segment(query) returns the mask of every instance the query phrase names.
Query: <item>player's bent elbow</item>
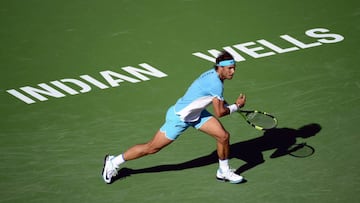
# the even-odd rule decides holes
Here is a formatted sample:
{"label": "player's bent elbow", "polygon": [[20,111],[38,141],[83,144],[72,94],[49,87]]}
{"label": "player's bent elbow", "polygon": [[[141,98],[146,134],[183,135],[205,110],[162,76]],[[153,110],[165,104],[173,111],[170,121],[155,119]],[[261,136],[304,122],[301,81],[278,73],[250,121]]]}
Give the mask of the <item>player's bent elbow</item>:
{"label": "player's bent elbow", "polygon": [[223,114],[219,113],[215,113],[215,117],[218,118],[220,118],[224,116]]}
{"label": "player's bent elbow", "polygon": [[219,111],[215,112],[215,116],[218,118],[224,117],[225,116],[229,114],[228,110],[224,109],[223,111]]}

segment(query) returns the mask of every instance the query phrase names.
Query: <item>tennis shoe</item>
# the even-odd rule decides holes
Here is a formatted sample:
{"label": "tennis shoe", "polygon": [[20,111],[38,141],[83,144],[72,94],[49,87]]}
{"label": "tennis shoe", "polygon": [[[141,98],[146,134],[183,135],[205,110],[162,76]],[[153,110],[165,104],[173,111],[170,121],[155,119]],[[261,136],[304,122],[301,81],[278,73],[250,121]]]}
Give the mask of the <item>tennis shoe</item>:
{"label": "tennis shoe", "polygon": [[109,184],[112,182],[112,178],[116,176],[118,171],[118,166],[116,166],[112,163],[112,159],[116,158],[114,157],[116,156],[112,156],[106,155],[104,159],[104,167],[103,165],[102,175],[105,182]]}
{"label": "tennis shoe", "polygon": [[226,171],[223,171],[220,169],[217,170],[216,178],[221,181],[228,182],[235,184],[242,182],[244,178],[241,176],[235,173],[235,169],[230,169]]}

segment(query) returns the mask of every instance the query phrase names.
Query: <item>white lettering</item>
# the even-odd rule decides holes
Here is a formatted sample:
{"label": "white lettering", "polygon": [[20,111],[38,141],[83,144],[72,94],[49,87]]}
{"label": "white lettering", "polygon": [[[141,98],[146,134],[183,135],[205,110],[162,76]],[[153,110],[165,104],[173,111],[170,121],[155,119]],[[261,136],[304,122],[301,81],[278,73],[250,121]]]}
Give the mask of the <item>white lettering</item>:
{"label": "white lettering", "polygon": [[82,75],[79,77],[87,81],[88,82],[89,82],[97,87],[99,87],[101,89],[105,89],[109,88],[108,86],[104,84],[92,77],[88,75]]}
{"label": "white lettering", "polygon": [[[262,39],[255,41],[259,44],[263,45],[265,47],[258,46],[250,47],[257,44],[254,42],[247,42],[234,45],[233,46],[242,52],[254,58],[257,58],[269,56],[279,53],[285,53],[295,51],[300,49],[304,49],[319,46],[323,43],[335,43],[344,40],[344,36],[337,34],[329,33],[328,34],[329,30],[324,28],[316,28],[305,31],[305,34],[310,37],[319,39],[317,42],[309,43],[307,44],[303,42],[288,35],[282,35],[279,37],[296,46],[285,48],[280,47],[268,41],[269,40]],[[215,62],[217,56],[222,52],[216,49],[211,49],[207,51],[211,54],[211,56],[198,52],[192,53],[192,55],[211,62]],[[245,58],[239,53],[233,49],[229,46],[226,46],[222,49],[232,54],[236,62],[245,61]],[[276,52],[270,52],[260,53],[258,52],[264,50],[264,47],[269,48],[271,50]]]}
{"label": "white lettering", "polygon": [[[284,48],[276,45],[264,39],[257,40],[256,42],[247,42],[223,47],[223,49],[233,55],[235,61],[239,62],[247,60],[243,57],[242,52],[254,58],[258,58],[270,56],[279,53],[285,53],[301,49],[305,49],[322,45],[328,43],[336,43],[344,40],[343,35],[331,33],[328,29],[322,28],[315,28],[305,31],[306,36],[317,39],[317,42],[305,43],[288,35],[281,35],[280,38],[296,46]],[[133,78],[110,70],[101,71],[100,74],[112,88],[120,85],[120,83],[125,81],[133,83],[150,80],[148,76],[152,76],[160,78],[168,76],[165,73],[153,67],[146,63],[139,64],[143,69],[136,68],[132,66],[124,67],[121,69],[137,78]],[[101,89],[106,89],[110,87],[89,75],[81,75],[79,77],[85,81],[82,81],[77,79],[67,78],[60,80],[51,81],[50,83],[64,92],[71,95],[75,95],[81,93],[86,93],[92,90],[90,84]],[[49,99],[46,96],[57,98],[65,97],[66,95],[54,88],[44,83],[40,83],[38,88],[27,86],[19,88],[25,93],[21,93],[15,89],[5,90],[10,94],[28,104],[36,103],[29,95],[41,101],[45,101]],[[216,49],[211,49],[207,51],[209,55],[198,52],[192,53],[192,55],[211,62],[215,63],[217,56],[222,52]],[[74,88],[75,84],[80,89]],[[264,49],[269,49],[272,51],[267,51]]]}
{"label": "white lettering", "polygon": [[253,42],[248,42],[246,43],[245,43],[234,45],[234,47],[247,54],[255,58],[259,58],[268,56],[276,54],[273,52],[257,53],[257,51],[264,50],[264,48],[259,46],[258,47],[248,48],[248,46],[252,46],[257,44]]}
{"label": "white lettering", "polygon": [[232,54],[232,57],[233,55],[235,61],[239,62],[241,61],[245,61],[245,58],[243,57],[233,49],[229,46],[225,47],[223,49],[231,54]]}
{"label": "white lettering", "polygon": [[61,82],[66,82],[74,84],[80,87],[81,88],[80,91],[81,93],[85,93],[91,91],[91,87],[85,83],[79,80],[75,79],[62,79]]}
{"label": "white lettering", "polygon": [[42,95],[46,95],[57,98],[64,97],[65,97],[65,95],[55,89],[44,83],[38,84],[38,86],[44,89],[38,89],[33,87],[27,86],[19,88],[28,94],[41,101],[45,101],[48,100],[47,98]]}
{"label": "white lettering", "polygon": [[56,86],[68,93],[72,95],[75,95],[80,93],[78,92],[66,85],[58,81],[52,81],[51,83]]}
{"label": "white lettering", "polygon": [[318,40],[318,41],[322,43],[336,43],[341,41],[344,40],[344,37],[338,34],[326,33],[330,31],[328,29],[320,28],[314,28],[316,29],[312,29],[305,32],[306,35],[315,38],[322,38]]}
{"label": "white lettering", "polygon": [[294,51],[299,49],[298,47],[294,47],[286,48],[284,49],[277,46],[273,44],[266,40],[262,39],[260,40],[257,41],[257,42],[277,52],[278,53],[284,53]]}
{"label": "white lettering", "polygon": [[[147,70],[144,70],[132,67],[133,66],[129,66],[122,68],[122,69],[131,74],[135,76],[144,81],[150,80],[149,79],[149,78],[143,75],[144,74],[150,75],[152,76],[162,78],[160,77],[164,77],[168,76],[164,73],[156,69],[145,63],[141,63],[143,64],[138,64],[142,67],[146,69]],[[141,74],[142,72],[143,74]]]}
{"label": "white lettering", "polygon": [[[211,57],[202,53],[198,52],[194,53],[191,54],[193,55],[206,60],[214,63],[216,62],[216,58],[221,52],[217,50],[208,50],[209,53],[212,54],[213,57]],[[213,51],[216,51],[216,53],[215,55]]]}
{"label": "white lettering", "polygon": [[17,90],[11,89],[12,90],[7,90],[7,92],[21,100],[28,104],[36,103],[35,102],[35,101],[19,92]]}
{"label": "white lettering", "polygon": [[[103,71],[99,73],[104,77],[104,78],[112,87],[116,87],[119,86],[119,83],[126,81],[133,83],[136,83],[141,81],[136,79],[135,79],[112,71]],[[117,78],[119,79],[114,79],[114,77]]]}
{"label": "white lettering", "polygon": [[309,48],[322,45],[322,44],[318,42],[307,44],[304,43],[288,35],[281,35],[280,37],[293,44],[303,49]]}

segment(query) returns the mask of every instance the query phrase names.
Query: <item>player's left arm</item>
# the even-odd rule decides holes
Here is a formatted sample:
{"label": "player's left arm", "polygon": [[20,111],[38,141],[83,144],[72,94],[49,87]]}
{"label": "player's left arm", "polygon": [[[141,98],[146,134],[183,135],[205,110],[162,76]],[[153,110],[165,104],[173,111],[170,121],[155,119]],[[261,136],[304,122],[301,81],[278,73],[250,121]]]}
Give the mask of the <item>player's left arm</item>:
{"label": "player's left arm", "polygon": [[216,97],[213,98],[212,102],[214,110],[215,116],[219,118],[230,114],[233,111],[238,109],[244,106],[246,101],[246,97],[244,94],[240,94],[240,96],[236,99],[235,103],[230,105],[224,100],[222,100]]}
{"label": "player's left arm", "polygon": [[227,102],[216,97],[214,97],[212,101],[214,112],[215,116],[219,118],[227,115],[230,114],[230,109],[225,106],[227,106]]}

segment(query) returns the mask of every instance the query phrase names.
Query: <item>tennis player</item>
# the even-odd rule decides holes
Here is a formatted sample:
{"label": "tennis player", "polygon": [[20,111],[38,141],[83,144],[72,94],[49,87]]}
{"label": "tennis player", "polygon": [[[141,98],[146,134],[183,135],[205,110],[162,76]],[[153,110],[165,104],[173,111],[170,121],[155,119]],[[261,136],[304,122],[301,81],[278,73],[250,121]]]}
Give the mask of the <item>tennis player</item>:
{"label": "tennis player", "polygon": [[[102,173],[103,178],[106,183],[111,183],[113,179],[117,174],[121,164],[131,160],[137,159],[141,157],[159,152],[163,148],[167,146],[177,139],[185,130],[191,126],[215,138],[217,145],[217,152],[219,160],[219,167],[216,174],[216,179],[232,183],[240,183],[243,179],[243,177],[235,173],[235,170],[230,168],[228,159],[229,155],[229,140],[230,134],[223,127],[218,118],[228,115],[236,111],[245,105],[246,99],[245,95],[241,94],[236,100],[234,104],[229,105],[223,98],[223,86],[225,80],[231,80],[234,76],[236,65],[232,55],[224,51],[216,58],[216,63],[213,68],[200,75],[191,85],[183,96],[172,106],[168,109],[165,122],[160,128],[151,140],[144,144],[135,145],[124,152],[124,153],[117,156],[106,155]],[[212,103],[214,116],[205,109]]]}

